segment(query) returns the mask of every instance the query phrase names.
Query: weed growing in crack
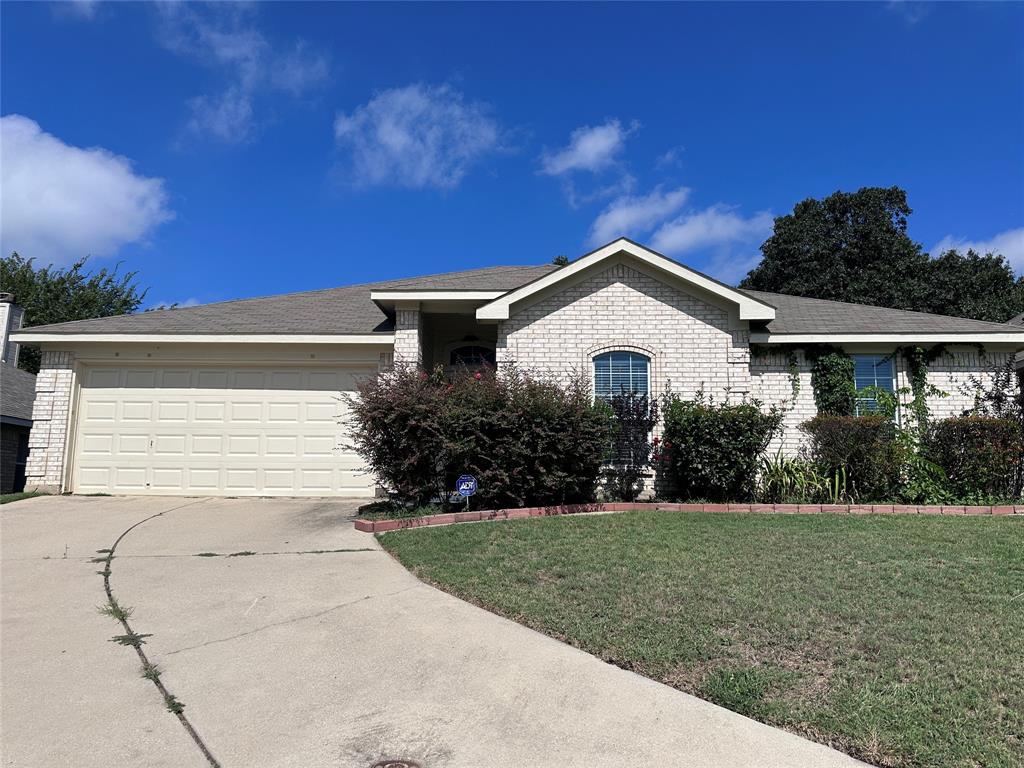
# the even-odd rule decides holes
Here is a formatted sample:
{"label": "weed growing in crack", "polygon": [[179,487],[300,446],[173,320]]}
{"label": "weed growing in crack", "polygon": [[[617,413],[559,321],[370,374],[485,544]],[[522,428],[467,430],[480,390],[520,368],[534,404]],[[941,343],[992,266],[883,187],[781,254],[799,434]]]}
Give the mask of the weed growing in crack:
{"label": "weed growing in crack", "polygon": [[111,556],[107,554],[107,556],[94,558],[89,562],[96,563],[109,563]]}
{"label": "weed growing in crack", "polygon": [[129,607],[123,607],[117,602],[116,598],[111,597],[108,603],[97,608],[100,613],[111,617],[119,621],[124,622],[131,616],[133,609]]}
{"label": "weed growing in crack", "polygon": [[219,553],[211,552],[202,552],[197,554],[194,556],[201,557],[220,557]]}
{"label": "weed growing in crack", "polygon": [[128,632],[130,633],[113,636],[110,641],[126,646],[130,646],[138,649],[145,643],[144,639],[152,636],[152,633],[144,633]]}
{"label": "weed growing in crack", "polygon": [[168,711],[175,714],[180,714],[186,706],[181,702],[172,694],[166,693],[164,697],[165,705]]}
{"label": "weed growing in crack", "polygon": [[239,551],[241,552],[232,553],[226,556],[231,557],[252,556],[258,554],[253,551]]}
{"label": "weed growing in crack", "polygon": [[112,549],[105,548],[96,550],[97,555],[98,554],[108,554],[112,553]]}
{"label": "weed growing in crack", "polygon": [[155,664],[145,661],[141,669],[141,677],[148,680],[155,682],[159,679],[161,672],[160,668]]}

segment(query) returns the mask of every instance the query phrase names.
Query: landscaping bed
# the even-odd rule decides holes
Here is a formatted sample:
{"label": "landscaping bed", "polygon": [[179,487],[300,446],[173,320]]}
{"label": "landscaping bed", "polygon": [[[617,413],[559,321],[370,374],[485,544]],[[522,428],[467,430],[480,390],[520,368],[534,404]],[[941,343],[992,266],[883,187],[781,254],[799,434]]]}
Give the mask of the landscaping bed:
{"label": "landscaping bed", "polygon": [[888,766],[1019,766],[1024,764],[1024,668],[1020,653],[1024,627],[1024,521],[1019,517],[980,517],[629,512],[620,514],[535,519],[485,525],[459,525],[382,534],[381,544],[420,577],[458,596],[569,643],[610,662],[761,720],[802,734],[876,764]]}

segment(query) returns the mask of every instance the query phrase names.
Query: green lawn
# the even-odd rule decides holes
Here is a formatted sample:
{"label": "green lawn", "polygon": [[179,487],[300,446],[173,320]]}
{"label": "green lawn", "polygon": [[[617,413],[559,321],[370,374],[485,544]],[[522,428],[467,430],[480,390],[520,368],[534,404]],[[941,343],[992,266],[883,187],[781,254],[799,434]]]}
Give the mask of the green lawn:
{"label": "green lawn", "polygon": [[607,661],[835,747],[873,763],[888,766],[1024,766],[1024,518],[742,515],[639,512],[583,517],[563,517],[394,531],[380,536],[381,544],[421,578],[454,594],[583,649]]}
{"label": "green lawn", "polygon": [[4,494],[0,495],[0,504],[5,504],[41,495],[35,492],[18,492],[16,493]]}

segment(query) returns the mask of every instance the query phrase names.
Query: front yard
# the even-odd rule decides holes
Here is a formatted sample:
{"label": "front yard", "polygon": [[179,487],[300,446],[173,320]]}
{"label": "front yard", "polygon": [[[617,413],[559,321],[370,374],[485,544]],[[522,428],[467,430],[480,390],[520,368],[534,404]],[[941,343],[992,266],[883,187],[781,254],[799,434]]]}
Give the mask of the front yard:
{"label": "front yard", "polygon": [[1024,520],[1009,518],[739,515],[638,512],[573,518],[565,517],[397,531],[380,536],[381,543],[421,578],[445,590],[624,667],[765,722],[798,732],[880,766],[1024,766]]}

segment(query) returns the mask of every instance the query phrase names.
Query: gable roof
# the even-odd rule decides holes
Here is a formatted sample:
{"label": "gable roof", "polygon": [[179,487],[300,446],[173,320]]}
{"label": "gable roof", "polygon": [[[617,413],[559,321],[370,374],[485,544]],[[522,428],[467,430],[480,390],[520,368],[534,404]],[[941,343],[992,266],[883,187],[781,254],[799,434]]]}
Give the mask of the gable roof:
{"label": "gable roof", "polygon": [[512,305],[570,278],[603,262],[626,255],[676,279],[719,297],[738,306],[740,320],[772,320],[775,316],[775,310],[771,305],[683,265],[659,253],[626,238],[620,238],[575,260],[569,264],[537,279],[490,302],[477,310],[477,318],[485,320],[503,320],[509,318]]}
{"label": "gable roof", "polygon": [[[187,340],[232,340],[224,337],[252,335],[264,340],[279,338],[282,342],[300,336],[313,342],[330,335],[340,341],[391,343],[394,330],[393,318],[371,296],[385,292],[501,292],[508,304],[580,271],[604,257],[624,251],[648,254],[665,271],[670,264],[680,269],[683,280],[726,297],[756,314],[771,314],[775,317],[752,320],[752,340],[759,342],[807,341],[811,336],[853,337],[857,340],[877,340],[888,337],[915,335],[926,341],[940,335],[945,342],[968,336],[1024,344],[1024,328],[1011,325],[834,301],[732,288],[623,238],[562,267],[553,264],[490,267],[310,291],[32,327],[19,330],[14,339],[23,343],[75,336],[150,337],[191,337]],[[573,270],[574,265],[604,251],[604,254]],[[1020,323],[1024,315],[1013,320]]]}

